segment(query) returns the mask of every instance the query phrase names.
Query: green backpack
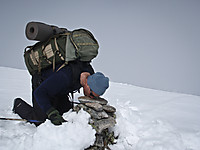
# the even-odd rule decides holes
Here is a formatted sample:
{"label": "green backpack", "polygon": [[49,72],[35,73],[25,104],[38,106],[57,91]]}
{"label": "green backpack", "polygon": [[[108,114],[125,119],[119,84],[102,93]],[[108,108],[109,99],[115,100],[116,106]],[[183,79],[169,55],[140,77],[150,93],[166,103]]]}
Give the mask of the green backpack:
{"label": "green backpack", "polygon": [[24,55],[25,63],[28,70],[31,75],[35,74],[36,73],[40,73],[43,69],[50,68],[52,67],[54,71],[56,64],[65,62],[65,64],[66,64],[71,61],[75,61],[76,60],[89,62],[94,58],[97,56],[98,52],[99,44],[90,31],[83,29],[79,29],[71,32],[69,32],[62,34],[52,36],[48,41],[44,42],[39,42],[32,46],[29,46],[25,48]]}

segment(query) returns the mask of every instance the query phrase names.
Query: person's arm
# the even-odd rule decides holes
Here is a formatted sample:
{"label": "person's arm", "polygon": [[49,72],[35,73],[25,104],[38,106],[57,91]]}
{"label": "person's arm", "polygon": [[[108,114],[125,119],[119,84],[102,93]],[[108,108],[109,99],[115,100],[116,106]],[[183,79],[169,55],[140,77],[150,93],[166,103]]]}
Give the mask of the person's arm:
{"label": "person's arm", "polygon": [[82,74],[81,72],[80,78],[80,82],[83,87],[87,84],[87,79],[89,75],[90,77],[90,73],[88,72],[83,72]]}

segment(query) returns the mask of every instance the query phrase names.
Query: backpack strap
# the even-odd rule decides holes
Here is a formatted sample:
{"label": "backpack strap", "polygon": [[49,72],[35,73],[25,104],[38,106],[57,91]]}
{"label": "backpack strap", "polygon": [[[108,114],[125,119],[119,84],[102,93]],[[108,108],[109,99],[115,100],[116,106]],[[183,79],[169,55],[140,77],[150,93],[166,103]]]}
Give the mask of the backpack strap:
{"label": "backpack strap", "polygon": [[69,63],[67,62],[66,62],[60,66],[56,71],[57,72],[67,65]]}
{"label": "backpack strap", "polygon": [[56,50],[54,53],[53,60],[53,72],[55,72],[56,58],[56,54],[59,54],[57,55],[61,58],[60,59],[64,61],[65,60],[61,53],[60,52],[58,46],[56,37],[54,37],[54,42]]}

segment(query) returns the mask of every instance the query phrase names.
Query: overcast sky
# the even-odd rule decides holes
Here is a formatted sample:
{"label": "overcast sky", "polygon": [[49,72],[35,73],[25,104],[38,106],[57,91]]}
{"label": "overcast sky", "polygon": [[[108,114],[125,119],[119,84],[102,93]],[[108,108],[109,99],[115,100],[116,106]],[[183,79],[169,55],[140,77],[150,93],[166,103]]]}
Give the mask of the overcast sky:
{"label": "overcast sky", "polygon": [[33,21],[40,21],[45,23],[67,28],[71,30],[79,28],[85,28],[90,30],[95,36],[99,42],[100,46],[99,54],[97,58],[93,60],[93,65],[96,71],[101,71],[110,77],[110,81],[127,83],[139,86],[157,89],[200,95],[200,4],[200,0],[107,0],[62,0],[58,1],[52,0],[36,0],[32,1],[24,0],[1,0],[0,5],[0,16],[1,22],[0,35],[0,66],[7,66],[17,68],[26,69],[24,62],[23,55],[24,48],[35,43],[34,41],[28,41],[25,36],[25,27],[28,22]]}

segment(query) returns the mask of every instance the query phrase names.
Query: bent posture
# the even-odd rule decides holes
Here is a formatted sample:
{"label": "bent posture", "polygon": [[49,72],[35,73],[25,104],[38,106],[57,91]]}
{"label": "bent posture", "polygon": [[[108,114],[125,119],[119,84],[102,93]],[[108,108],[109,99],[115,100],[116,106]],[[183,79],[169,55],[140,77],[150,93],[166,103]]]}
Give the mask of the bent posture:
{"label": "bent posture", "polygon": [[[60,69],[61,64],[56,66],[56,72],[53,72],[52,69],[47,69],[43,71],[40,75],[36,74],[32,76],[32,99],[33,107],[28,104],[20,98],[15,99],[13,110],[17,114],[24,119],[31,120],[39,120],[43,122],[48,118],[53,124],[57,125],[61,125],[65,121],[62,116],[62,114],[68,111],[72,108],[72,104],[69,100],[69,93],[73,93],[83,87],[84,95],[88,96],[92,98],[96,98],[104,94],[104,93],[109,86],[109,79],[99,72],[95,73],[92,67],[89,62],[84,62],[76,61],[70,63],[66,65]],[[35,123],[36,126],[42,123]]]}

